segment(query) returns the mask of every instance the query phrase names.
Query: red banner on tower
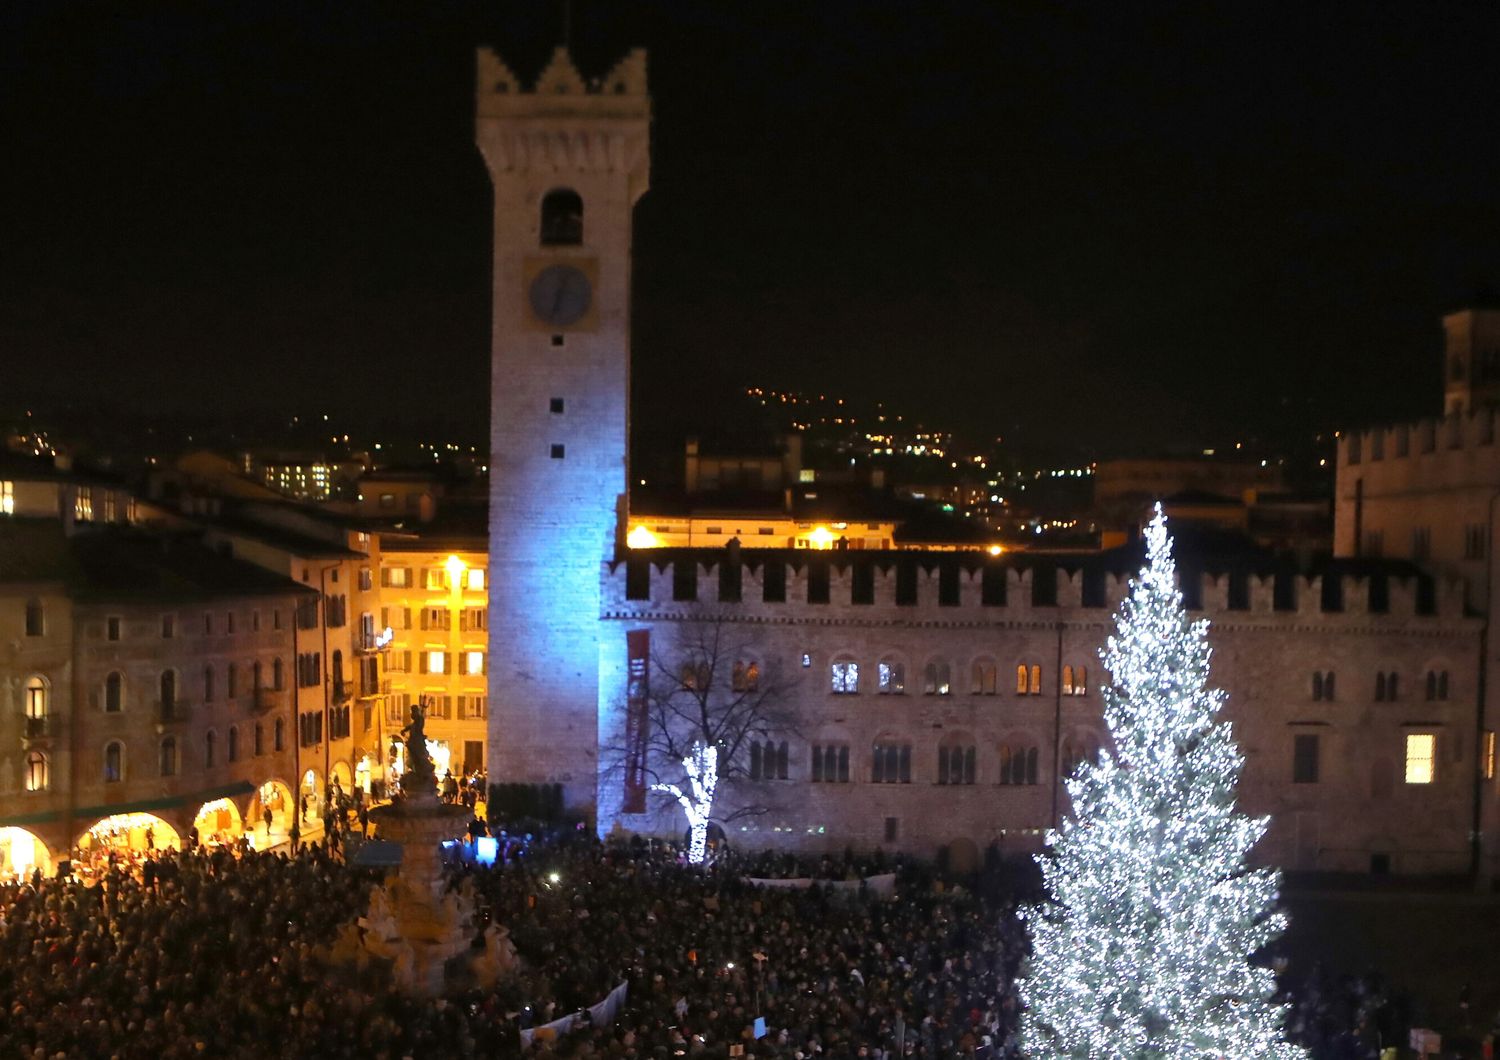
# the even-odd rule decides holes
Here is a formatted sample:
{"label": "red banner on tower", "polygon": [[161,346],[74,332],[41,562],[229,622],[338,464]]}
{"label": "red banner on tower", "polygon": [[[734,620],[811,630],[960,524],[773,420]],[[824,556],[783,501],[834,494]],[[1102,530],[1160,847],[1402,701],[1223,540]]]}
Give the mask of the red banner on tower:
{"label": "red banner on tower", "polygon": [[649,716],[649,630],[627,631],[627,704],[625,738],[626,755],[622,811],[626,813],[644,813],[646,809],[647,780],[646,774]]}

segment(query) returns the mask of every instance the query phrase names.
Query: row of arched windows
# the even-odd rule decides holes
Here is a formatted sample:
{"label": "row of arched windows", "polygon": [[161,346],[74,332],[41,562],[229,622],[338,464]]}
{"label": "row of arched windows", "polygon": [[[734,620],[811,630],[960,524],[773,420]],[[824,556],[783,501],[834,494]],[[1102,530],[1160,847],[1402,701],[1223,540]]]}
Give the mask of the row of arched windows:
{"label": "row of arched windows", "polygon": [[[276,657],[267,668],[262,660],[253,660],[243,666],[231,661],[224,666],[224,692],[227,698],[233,699],[241,693],[241,672],[249,679],[243,690],[252,693],[266,689],[280,690],[284,688],[285,672],[283,659]],[[106,675],[100,694],[99,705],[105,713],[120,713],[127,706],[127,685],[123,672],[112,671]],[[158,678],[158,701],[168,710],[175,707],[179,698],[179,684],[177,671],[169,669],[161,672]],[[214,702],[218,694],[216,668],[212,665],[205,665],[202,676],[203,702]]]}
{"label": "row of arched windows", "polygon": [[[926,662],[922,672],[921,690],[924,695],[951,695],[955,690],[952,665],[942,658]],[[835,694],[855,694],[861,690],[860,663],[850,658],[836,657],[830,665],[830,691]],[[907,691],[906,668],[902,661],[887,658],[877,662],[875,691],[879,694],[903,694]],[[997,695],[999,686],[997,665],[989,659],[978,659],[970,665],[968,691],[970,695]],[[1017,695],[1041,695],[1043,691],[1043,667],[1034,663],[1019,663],[1015,670],[1015,690]],[[1061,671],[1061,695],[1080,696],[1088,692],[1087,667],[1064,664]]]}
{"label": "row of arched windows", "polygon": [[[1375,677],[1373,695],[1376,702],[1393,702],[1399,700],[1401,685],[1399,673],[1394,671],[1379,671]],[[1430,669],[1425,674],[1425,700],[1430,701],[1446,701],[1449,697],[1449,674],[1448,670]],[[1332,701],[1336,699],[1336,674],[1332,671],[1314,671],[1312,675],[1311,692],[1313,701]]]}
{"label": "row of arched windows", "polygon": [[[101,758],[101,777],[106,784],[119,783],[125,781],[126,747],[123,740],[112,740],[104,745]],[[181,747],[178,737],[169,735],[160,739],[157,748],[157,774],[163,778],[179,775],[182,766]],[[27,759],[27,791],[45,790],[48,768],[46,756],[40,752],[33,752]],[[219,744],[217,732],[211,730],[204,734],[204,769],[212,769],[218,764]],[[228,762],[238,761],[241,755],[239,726],[231,726],[227,731],[224,753]],[[273,749],[279,752],[285,749],[285,722],[279,718],[273,721],[271,741]],[[261,723],[255,723],[252,736],[252,753],[257,756],[265,753],[265,729]],[[35,777],[40,777],[40,787],[31,786]]]}
{"label": "row of arched windows", "polygon": [[[912,745],[902,739],[882,738],[871,745],[870,782],[880,784],[904,784],[913,782]],[[978,747],[959,738],[938,746],[934,781],[940,785],[973,785],[978,781],[979,764]],[[1026,741],[1010,741],[999,746],[997,782],[1003,785],[1038,785],[1041,748]],[[851,779],[849,745],[832,743],[810,745],[809,778],[813,783],[848,783]],[[751,744],[749,775],[754,780],[788,779],[787,743],[766,741]],[[1100,755],[1100,743],[1091,737],[1065,740],[1061,749],[1063,776],[1072,776],[1084,762],[1097,763]]]}

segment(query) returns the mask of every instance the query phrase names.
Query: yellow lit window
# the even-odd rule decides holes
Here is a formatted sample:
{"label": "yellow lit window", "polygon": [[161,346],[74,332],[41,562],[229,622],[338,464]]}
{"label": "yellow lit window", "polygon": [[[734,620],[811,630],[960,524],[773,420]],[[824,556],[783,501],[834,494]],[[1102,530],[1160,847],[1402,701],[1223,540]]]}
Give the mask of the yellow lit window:
{"label": "yellow lit window", "polygon": [[441,651],[428,651],[428,672],[434,674],[441,674],[445,672],[445,653]]}
{"label": "yellow lit window", "polygon": [[0,514],[14,514],[15,509],[14,492],[14,483],[10,481],[0,481]]}
{"label": "yellow lit window", "polygon": [[1408,784],[1430,784],[1434,782],[1435,768],[1436,736],[1432,734],[1407,734],[1406,739],[1405,764],[1404,780]]}
{"label": "yellow lit window", "polygon": [[1496,732],[1488,729],[1483,736],[1482,757],[1483,779],[1492,780],[1496,777]]}
{"label": "yellow lit window", "polygon": [[482,591],[485,586],[485,570],[482,568],[472,568],[467,571],[466,588],[472,591]]}
{"label": "yellow lit window", "polygon": [[465,659],[465,673],[471,675],[484,673],[484,652],[479,650],[469,650],[464,653]]}

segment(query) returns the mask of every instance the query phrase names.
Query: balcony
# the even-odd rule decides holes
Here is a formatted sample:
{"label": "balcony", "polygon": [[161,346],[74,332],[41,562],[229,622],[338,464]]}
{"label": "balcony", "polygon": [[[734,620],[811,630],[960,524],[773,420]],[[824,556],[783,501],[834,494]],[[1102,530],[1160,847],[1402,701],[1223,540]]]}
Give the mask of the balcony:
{"label": "balcony", "polygon": [[47,743],[61,735],[61,717],[54,711],[40,717],[22,716],[22,745],[27,748]]}
{"label": "balcony", "polygon": [[172,701],[157,701],[155,705],[155,721],[158,726],[180,725],[190,720],[191,711],[188,705],[179,699]]}

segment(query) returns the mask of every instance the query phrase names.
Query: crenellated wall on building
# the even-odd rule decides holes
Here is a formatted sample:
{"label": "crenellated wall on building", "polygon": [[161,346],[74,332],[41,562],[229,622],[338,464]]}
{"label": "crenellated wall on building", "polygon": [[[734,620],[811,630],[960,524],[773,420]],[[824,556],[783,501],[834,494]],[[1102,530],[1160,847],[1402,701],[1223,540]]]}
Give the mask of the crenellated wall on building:
{"label": "crenellated wall on building", "polygon": [[[1092,565],[1077,568],[951,557],[917,562],[894,556],[811,557],[799,552],[736,563],[721,550],[604,564],[600,683],[601,758],[623,745],[627,631],[650,631],[657,679],[671,672],[674,655],[692,653],[705,625],[723,629],[723,641],[780,687],[798,720],[792,731],[769,736],[787,744],[787,779],[728,784],[724,814],[751,806],[765,811],[729,824],[732,841],[809,850],[886,847],[926,854],[953,843],[1031,851],[1068,805],[1060,776],[1074,753],[1105,744],[1099,655],[1130,578]],[[1184,574],[1184,598],[1211,623],[1215,685],[1229,691],[1228,715],[1247,760],[1241,800],[1249,812],[1275,815],[1259,856],[1296,869],[1364,871],[1383,863],[1399,873],[1459,872],[1468,866],[1480,623],[1464,614],[1459,585],[1378,573],[1328,575]],[[657,795],[647,815],[622,814],[620,772],[604,769],[598,790],[599,826],[671,834],[681,830],[680,816]],[[1431,784],[1405,783],[1406,735],[1434,736],[1439,762]],[[875,782],[875,746],[910,747],[910,779],[895,783]],[[848,781],[813,781],[813,747],[848,747]],[[940,758],[951,747],[974,748],[973,783],[945,783]],[[1317,737],[1317,779],[1293,783],[1296,737]],[[1007,773],[1006,758],[1035,749],[1035,776]],[[834,666],[855,667],[854,692],[834,692]],[[1314,697],[1314,674],[1334,674],[1334,697]],[[1377,675],[1397,674],[1395,698],[1376,697]],[[1444,697],[1427,698],[1427,674],[1443,676]]]}

